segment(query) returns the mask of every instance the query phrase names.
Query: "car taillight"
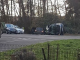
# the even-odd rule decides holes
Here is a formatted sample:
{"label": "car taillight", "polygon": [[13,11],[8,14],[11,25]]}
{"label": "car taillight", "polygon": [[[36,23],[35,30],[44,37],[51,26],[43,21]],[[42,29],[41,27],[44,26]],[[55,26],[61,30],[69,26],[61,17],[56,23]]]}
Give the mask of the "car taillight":
{"label": "car taillight", "polygon": [[35,31],[37,31],[36,29]]}
{"label": "car taillight", "polygon": [[43,32],[45,31],[40,31]]}

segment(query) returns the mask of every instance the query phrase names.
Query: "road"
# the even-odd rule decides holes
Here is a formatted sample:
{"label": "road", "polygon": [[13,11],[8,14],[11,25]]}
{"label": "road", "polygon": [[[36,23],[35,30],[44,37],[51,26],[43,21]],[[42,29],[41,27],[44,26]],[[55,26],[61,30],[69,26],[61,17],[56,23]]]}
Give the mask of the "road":
{"label": "road", "polygon": [[4,51],[17,48],[22,47],[28,45],[39,43],[47,42],[48,41],[61,40],[74,39],[80,39],[80,36],[70,36],[66,35],[68,36],[64,35],[39,35],[25,34],[2,34],[2,37],[0,39],[0,51]]}

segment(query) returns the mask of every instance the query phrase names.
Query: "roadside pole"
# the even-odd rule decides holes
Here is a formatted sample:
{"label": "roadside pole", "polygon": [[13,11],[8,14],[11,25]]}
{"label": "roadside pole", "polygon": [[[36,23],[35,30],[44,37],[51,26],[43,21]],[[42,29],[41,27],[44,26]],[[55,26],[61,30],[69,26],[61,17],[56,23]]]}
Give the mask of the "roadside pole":
{"label": "roadside pole", "polygon": [[1,37],[1,21],[0,23],[0,39]]}

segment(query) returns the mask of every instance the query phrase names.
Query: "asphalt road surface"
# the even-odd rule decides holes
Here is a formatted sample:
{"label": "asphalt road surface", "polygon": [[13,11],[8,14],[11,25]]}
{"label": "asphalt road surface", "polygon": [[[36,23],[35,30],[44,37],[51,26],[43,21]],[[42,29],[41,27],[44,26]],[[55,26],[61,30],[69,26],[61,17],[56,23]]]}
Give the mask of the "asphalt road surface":
{"label": "asphalt road surface", "polygon": [[66,35],[68,36],[64,35],[39,35],[25,34],[2,34],[2,37],[0,39],[0,51],[4,51],[8,50],[22,47],[28,45],[39,43],[47,42],[48,41],[61,40],[74,39],[80,39],[80,36],[73,36],[75,35],[72,36],[68,35],[70,36]]}

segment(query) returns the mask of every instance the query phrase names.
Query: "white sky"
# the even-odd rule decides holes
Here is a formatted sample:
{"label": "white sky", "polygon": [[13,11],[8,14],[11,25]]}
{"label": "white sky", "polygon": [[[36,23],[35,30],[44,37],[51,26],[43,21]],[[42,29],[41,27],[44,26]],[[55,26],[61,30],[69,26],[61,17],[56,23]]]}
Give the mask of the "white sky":
{"label": "white sky", "polygon": [[[12,7],[13,8],[12,15],[15,16],[15,14],[16,14],[16,16],[19,15],[19,4],[18,3],[16,3],[14,8],[14,5]],[[65,15],[64,12],[65,12],[65,9],[60,9],[61,14],[63,16]],[[9,10],[10,12],[9,13],[11,14],[11,1],[8,2],[9,5]],[[58,4],[63,5],[64,3],[63,3],[63,0],[58,0]],[[52,0],[53,4],[53,5],[55,0]],[[15,11],[14,11],[15,8]],[[16,13],[16,12],[18,12]]]}
{"label": "white sky", "polygon": [[[17,3],[15,3],[15,8],[13,3],[12,1],[12,16],[16,16],[14,15],[18,16],[19,14],[19,4]],[[9,6],[9,9],[8,14],[11,15],[11,1],[8,2]],[[6,7],[7,6],[4,6],[5,12],[7,12]]]}
{"label": "white sky", "polygon": [[[57,0],[59,5],[63,5],[64,8],[60,8],[61,17],[62,16],[66,15],[65,14],[65,6],[63,4],[65,3],[63,2],[67,0]],[[55,0],[50,0],[54,3]]]}

